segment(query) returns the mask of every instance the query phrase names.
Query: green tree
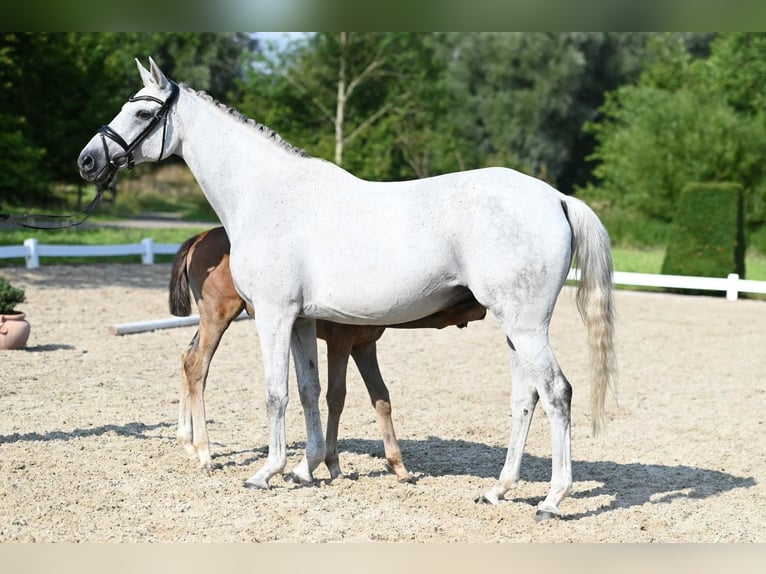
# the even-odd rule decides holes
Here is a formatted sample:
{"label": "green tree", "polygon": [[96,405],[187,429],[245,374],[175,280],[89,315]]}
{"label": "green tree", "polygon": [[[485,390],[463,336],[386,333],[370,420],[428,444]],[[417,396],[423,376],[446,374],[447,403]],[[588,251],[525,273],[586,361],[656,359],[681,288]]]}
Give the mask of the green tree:
{"label": "green tree", "polygon": [[[5,141],[1,149],[13,149],[19,163],[14,167],[15,180],[6,179],[2,196],[40,203],[49,192],[51,182],[82,185],[75,163],[79,151],[100,125],[109,121],[129,95],[136,91],[140,83],[133,58],[153,55],[166,72],[181,81],[190,76],[199,89],[208,89],[221,98],[236,87],[236,77],[244,74],[255,47],[254,41],[244,34],[182,33],[5,33],[0,36],[0,123]],[[10,163],[10,153],[3,160]]]}
{"label": "green tree", "polygon": [[[657,56],[653,64],[647,68],[638,84],[621,87],[609,96],[601,111],[607,120],[589,127],[599,143],[592,159],[599,162],[594,172],[600,182],[586,191],[588,195],[635,209],[656,220],[671,221],[682,188],[690,181],[731,181],[739,183],[746,191],[746,216],[751,229],[760,226],[764,220],[763,204],[766,187],[762,158],[766,152],[766,124],[757,103],[765,79],[758,77],[762,62],[753,58],[765,45],[748,36],[723,34],[712,43],[710,58],[701,59],[690,54],[678,37],[665,37],[654,46]],[[742,51],[743,45],[753,48],[751,52]]]}
{"label": "green tree", "polygon": [[550,181],[565,192],[570,192],[575,184],[583,184],[591,175],[585,159],[593,149],[593,138],[582,131],[583,123],[596,119],[605,92],[637,77],[647,54],[645,34],[567,33],[461,33],[450,36],[450,86],[455,103],[454,119],[461,137],[466,166],[473,167],[491,164],[513,167]]}
{"label": "green tree", "polygon": [[0,171],[3,175],[0,179],[0,207],[5,202],[29,203],[40,197],[44,197],[47,190],[47,178],[38,170],[38,165],[44,154],[44,150],[36,146],[25,134],[25,117],[7,112],[6,95],[20,82],[21,72],[12,57],[10,47],[0,44]]}
{"label": "green tree", "polygon": [[278,130],[286,139],[309,150],[312,154],[335,161],[361,177],[384,180],[420,177],[447,170],[442,158],[451,157],[449,168],[456,169],[456,163],[450,151],[450,129],[442,129],[448,111],[443,82],[444,66],[437,56],[439,38],[434,34],[394,33],[322,33],[294,44],[273,61],[265,61],[255,68],[243,86],[240,108],[244,113]]}
{"label": "green tree", "polygon": [[0,208],[6,202],[22,204],[32,204],[37,200],[44,199],[47,193],[48,185],[48,180],[37,167],[44,156],[44,150],[35,147],[24,134],[23,118],[15,117],[9,114],[0,113],[0,173],[4,174],[0,180]]}
{"label": "green tree", "polygon": [[405,179],[495,164],[506,165],[549,179],[564,191],[589,180],[591,167],[586,158],[593,152],[594,136],[581,130],[584,122],[596,119],[605,92],[637,77],[647,56],[647,34],[411,33],[330,33],[313,35],[309,41],[293,45],[275,61],[258,66],[243,84],[240,108],[247,114],[281,132],[284,137],[322,157],[336,161],[359,176],[376,179]]}

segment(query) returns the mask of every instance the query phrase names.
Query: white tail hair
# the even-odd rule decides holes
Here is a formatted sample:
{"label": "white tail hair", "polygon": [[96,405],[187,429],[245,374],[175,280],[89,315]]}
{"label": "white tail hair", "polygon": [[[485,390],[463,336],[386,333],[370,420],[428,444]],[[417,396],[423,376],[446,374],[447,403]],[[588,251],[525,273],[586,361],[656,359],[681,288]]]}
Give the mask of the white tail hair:
{"label": "white tail hair", "polygon": [[576,298],[578,309],[587,328],[591,358],[591,406],[593,435],[596,435],[605,423],[604,406],[606,389],[610,388],[616,393],[617,369],[613,338],[614,331],[613,266],[609,236],[603,225],[595,213],[583,202],[573,197],[564,196],[562,203],[573,233],[573,255],[580,277]]}

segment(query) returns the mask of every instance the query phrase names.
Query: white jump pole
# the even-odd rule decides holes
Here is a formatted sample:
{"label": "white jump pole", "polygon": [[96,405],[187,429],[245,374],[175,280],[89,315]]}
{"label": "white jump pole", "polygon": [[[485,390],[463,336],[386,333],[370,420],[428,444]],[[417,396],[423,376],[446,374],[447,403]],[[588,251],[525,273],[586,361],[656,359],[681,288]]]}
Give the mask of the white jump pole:
{"label": "white jump pole", "polygon": [[[139,333],[170,328],[193,326],[199,324],[199,315],[192,315],[185,317],[170,317],[161,319],[141,321],[125,323],[114,325],[111,329],[112,334],[117,335],[122,335]],[[248,317],[247,313],[244,310],[235,320],[242,319]]]}

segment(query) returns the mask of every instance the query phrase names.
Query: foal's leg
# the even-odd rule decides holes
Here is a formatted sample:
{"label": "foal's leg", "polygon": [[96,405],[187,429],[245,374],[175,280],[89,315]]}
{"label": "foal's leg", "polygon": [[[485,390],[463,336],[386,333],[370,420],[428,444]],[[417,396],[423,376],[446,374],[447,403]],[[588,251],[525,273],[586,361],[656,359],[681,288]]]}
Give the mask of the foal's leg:
{"label": "foal's leg", "polygon": [[212,469],[212,459],[210,454],[204,403],[204,392],[210,361],[219,341],[223,331],[215,333],[212,341],[208,331],[200,323],[200,328],[195,335],[187,351],[182,358],[182,385],[186,384],[185,396],[188,401],[188,406],[181,406],[187,417],[182,444],[191,457],[198,457],[200,468],[210,473]]}
{"label": "foal's leg", "polygon": [[201,316],[199,329],[188,350],[183,356],[183,370],[188,390],[191,407],[189,411],[192,425],[192,451],[186,443],[187,452],[196,453],[200,463],[200,468],[212,472],[212,458],[210,453],[204,402],[204,393],[211,360],[219,345],[221,338],[233,319],[243,310],[244,304],[239,301],[235,304],[219,305],[214,312],[207,312],[205,305],[200,305]]}
{"label": "foal's leg", "polygon": [[327,329],[328,385],[326,396],[328,415],[326,431],[326,448],[325,463],[333,479],[343,475],[339,464],[338,445],[338,438],[339,420],[345,405],[346,391],[346,381],[348,362],[352,346],[352,338],[344,336],[345,330],[338,334],[338,329]]}
{"label": "foal's leg", "polygon": [[316,324],[314,320],[298,318],[293,326],[291,347],[294,359],[301,403],[304,413],[307,434],[306,451],[303,459],[286,478],[290,480],[304,484],[310,484],[313,480],[312,472],[325,458],[326,448],[322,430],[321,417],[318,404],[321,389],[318,372],[318,361],[316,331]]}
{"label": "foal's leg", "polygon": [[389,393],[381,374],[376,356],[376,343],[374,342],[355,345],[351,352],[367,388],[372,404],[376,411],[382,434],[386,459],[395,473],[399,481],[410,481],[411,477],[403,464],[401,452],[397,441],[391,416],[391,406]]}
{"label": "foal's leg", "polygon": [[187,364],[195,362],[193,358],[198,352],[199,334],[199,329],[195,334],[186,350],[182,354],[182,361],[179,391],[179,413],[177,433],[177,439],[179,443],[186,451],[190,458],[198,458],[196,449],[193,444],[193,433],[190,390],[190,379]]}

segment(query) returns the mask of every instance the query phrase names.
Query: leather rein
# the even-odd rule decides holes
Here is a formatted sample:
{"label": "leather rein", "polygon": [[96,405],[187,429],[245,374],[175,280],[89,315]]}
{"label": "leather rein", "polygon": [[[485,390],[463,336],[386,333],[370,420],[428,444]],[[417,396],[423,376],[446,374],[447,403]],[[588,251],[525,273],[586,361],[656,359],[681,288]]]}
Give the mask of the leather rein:
{"label": "leather rein", "polygon": [[[163,101],[152,96],[133,96],[127,102],[148,101],[159,103],[160,107],[146,126],[129,145],[110,125],[102,125],[97,131],[101,139],[107,164],[98,175],[97,179],[101,179],[102,173],[107,172],[103,183],[97,185],[97,192],[90,204],[76,213],[83,214],[82,218],[76,221],[62,221],[72,219],[78,214],[68,215],[34,214],[6,214],[0,213],[0,221],[9,221],[21,227],[36,229],[59,229],[72,227],[82,224],[93,213],[105,191],[113,192],[113,184],[118,171],[123,168],[132,169],[135,164],[133,152],[154,129],[160,121],[163,121],[163,127],[161,148],[157,163],[163,159],[166,137],[168,113],[179,96],[179,86],[174,82],[170,81],[171,92],[167,100]],[[107,138],[113,141],[121,147],[123,151],[111,156],[106,142]],[[36,225],[28,221],[39,219],[51,221],[52,225]]]}

